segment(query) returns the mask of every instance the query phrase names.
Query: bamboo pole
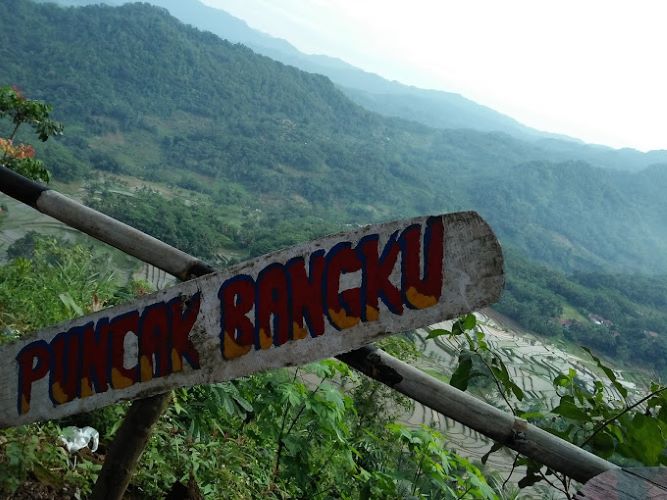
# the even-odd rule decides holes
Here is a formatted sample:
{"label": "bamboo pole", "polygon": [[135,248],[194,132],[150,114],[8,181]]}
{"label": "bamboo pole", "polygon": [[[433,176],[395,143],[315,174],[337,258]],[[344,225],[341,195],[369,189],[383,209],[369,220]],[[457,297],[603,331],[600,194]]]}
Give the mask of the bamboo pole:
{"label": "bamboo pole", "polygon": [[[419,402],[537,461],[578,481],[585,482],[601,472],[617,468],[617,466],[539,428],[502,411],[428,375],[376,348],[369,346],[337,357],[354,368]],[[184,280],[216,271],[212,267],[196,258],[121,222],[82,205],[40,184],[31,181],[0,165],[0,190],[18,200],[73,227]],[[106,485],[124,481],[123,492],[134,469],[117,467],[119,462],[132,461],[135,454],[126,443],[134,430],[150,429],[161,413],[152,411],[161,401],[166,404],[168,394],[135,401],[118,434],[123,436],[124,443],[114,443],[111,448],[115,454],[107,457],[92,498],[99,499],[115,499],[123,497],[116,487],[109,491]]]}
{"label": "bamboo pole", "polygon": [[177,277],[183,281],[216,271],[200,260],[153,237],[115,219],[79,203],[45,186],[30,180],[5,167],[0,166],[0,190],[9,196],[35,209],[141,260],[161,269]]}
{"label": "bamboo pole", "polygon": [[521,419],[498,409],[466,393],[430,376],[411,366],[372,346],[367,346],[337,357],[352,367],[432,409],[465,425],[496,441],[580,482],[584,482],[605,471],[618,468],[613,464],[596,456]]}

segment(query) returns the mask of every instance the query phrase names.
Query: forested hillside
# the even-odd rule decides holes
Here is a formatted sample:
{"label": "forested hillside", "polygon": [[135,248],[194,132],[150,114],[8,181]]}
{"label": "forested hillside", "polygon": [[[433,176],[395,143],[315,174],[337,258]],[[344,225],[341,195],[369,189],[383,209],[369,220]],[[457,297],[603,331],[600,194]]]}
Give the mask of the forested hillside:
{"label": "forested hillside", "polygon": [[[90,167],[128,173],[148,179],[202,184],[216,197],[233,201],[231,191],[245,195],[250,203],[278,208],[304,206],[324,218],[334,215],[338,221],[360,223],[418,213],[475,208],[493,224],[504,242],[518,247],[544,262],[568,270],[581,268],[667,271],[667,230],[660,220],[665,201],[655,194],[666,186],[662,166],[635,175],[598,170],[585,164],[555,164],[545,160],[542,148],[501,134],[436,130],[396,119],[383,118],[354,105],[324,77],[302,72],[183,25],[158,8],[136,4],[115,8],[100,6],[66,9],[19,0],[11,0],[0,22],[0,73],[31,95],[54,103],[60,119],[68,125],[64,139],[46,150],[55,173],[62,179],[82,177]],[[560,176],[571,188],[548,181]]]}
{"label": "forested hillside", "polygon": [[[286,41],[252,29],[243,21],[219,9],[208,6],[197,0],[150,0],[151,4],[166,8],[176,18],[199,29],[211,32],[233,43],[242,43],[258,53],[308,72],[325,75],[342,88],[351,99],[368,108],[386,115],[412,119],[430,126],[448,128],[467,128],[483,131],[500,131],[524,137],[546,137],[551,136],[524,126],[515,120],[496,111],[473,102],[455,93],[417,89],[394,81],[389,81],[377,75],[357,68],[339,59],[322,55],[303,54]],[[99,3],[118,5],[131,2],[124,0],[105,0],[101,2],[90,0],[55,0],[60,5],[85,5]]]}
{"label": "forested hillside", "polygon": [[[472,391],[495,405],[622,466],[667,465],[667,391],[645,375],[667,375],[667,225],[667,169],[659,152],[616,151],[554,141],[522,141],[503,133],[448,128],[460,118],[453,115],[431,129],[421,110],[411,121],[378,115],[356,104],[328,78],[298,70],[181,23],[162,9],[146,4],[68,8],[25,0],[5,0],[0,18],[0,164],[6,167],[43,160],[61,191],[220,267],[325,234],[375,221],[462,209],[477,210],[492,224],[505,249],[506,290],[496,309],[542,337],[523,338],[533,360],[536,351],[549,353],[533,364],[544,377],[537,380],[521,371],[509,343],[500,348],[471,313],[450,326],[390,337],[380,347],[459,389]],[[454,452],[422,408],[334,360],[304,366],[271,371],[228,382],[173,391],[171,404],[158,422],[127,492],[132,498],[156,498],[188,488],[208,498],[514,498],[517,470],[525,474],[521,488],[543,481],[564,492],[576,489],[568,478],[495,446],[474,464]],[[21,203],[0,197],[0,346],[24,337],[29,332],[142,296],[167,283],[164,274],[42,218]],[[0,433],[0,493],[25,498],[82,498],[90,493],[104,457],[112,457],[112,441],[128,406],[123,403],[66,419],[4,429]],[[607,367],[594,354],[567,365],[548,347],[531,349],[547,336],[568,345],[583,344],[613,359],[615,369],[642,366],[641,388]],[[31,98],[54,104],[53,118],[65,123],[65,136],[53,122],[47,143],[37,143],[27,115],[12,122],[11,110],[32,107],[47,117],[52,109]],[[91,426],[100,431],[100,449],[66,453],[60,435],[68,425]],[[492,452],[507,459],[507,475],[499,476],[487,460]],[[432,345],[446,339],[459,347],[434,355]],[[447,352],[455,364],[443,371],[441,354]],[[17,121],[26,125],[14,138]],[[647,406],[634,407],[640,396]]]}
{"label": "forested hillside", "polygon": [[[524,140],[535,141],[542,150],[542,156],[553,161],[584,160],[598,167],[629,171],[638,171],[655,164],[667,165],[667,151],[652,151],[645,154],[633,149],[615,150],[606,146],[585,144],[574,139],[536,130],[525,126],[510,117],[451,92],[422,89],[387,80],[377,75],[357,68],[339,59],[323,55],[303,54],[286,41],[252,29],[243,21],[222,10],[210,7],[197,0],[152,0],[148,3],[168,9],[171,14],[181,21],[235,43],[242,43],[258,53],[309,72],[326,75],[350,98],[367,109],[387,116],[405,118],[431,127],[444,129],[461,128],[482,131],[503,132]],[[120,5],[131,2],[127,0],[54,0],[60,5],[85,5],[97,3]]]}

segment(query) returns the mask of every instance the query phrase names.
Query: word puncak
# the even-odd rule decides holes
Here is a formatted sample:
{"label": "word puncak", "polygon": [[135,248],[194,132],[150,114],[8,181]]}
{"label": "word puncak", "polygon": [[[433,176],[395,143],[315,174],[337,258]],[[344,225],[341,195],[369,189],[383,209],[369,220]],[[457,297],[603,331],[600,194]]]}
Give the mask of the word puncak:
{"label": "word puncak", "polygon": [[[188,336],[197,317],[200,306],[200,294],[196,294],[185,301],[179,296],[168,302],[159,302],[146,307],[140,315],[136,310],[125,313],[110,319],[106,317],[68,330],[58,334],[50,341],[38,340],[25,346],[16,357],[18,365],[18,414],[29,412],[33,383],[49,374],[49,396],[54,405],[66,403],[78,398],[85,398],[105,392],[109,389],[125,389],[136,383],[182,371],[184,359],[192,368],[199,369],[199,355]],[[128,354],[134,351],[130,366],[126,367]],[[127,348],[134,341],[133,349]]]}

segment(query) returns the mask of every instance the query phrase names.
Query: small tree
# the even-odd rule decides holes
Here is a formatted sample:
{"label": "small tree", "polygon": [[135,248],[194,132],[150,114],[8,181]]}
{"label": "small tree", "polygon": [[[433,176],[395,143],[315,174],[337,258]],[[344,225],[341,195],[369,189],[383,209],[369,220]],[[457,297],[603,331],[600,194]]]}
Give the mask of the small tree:
{"label": "small tree", "polygon": [[8,137],[0,137],[0,164],[34,180],[45,182],[50,181],[50,175],[42,161],[34,158],[35,150],[30,144],[13,143],[20,126],[27,123],[33,128],[39,139],[43,142],[53,135],[62,135],[63,125],[51,119],[50,114],[53,108],[49,105],[35,100],[27,99],[16,87],[2,86],[0,90],[0,118],[8,118],[11,122],[11,131]]}

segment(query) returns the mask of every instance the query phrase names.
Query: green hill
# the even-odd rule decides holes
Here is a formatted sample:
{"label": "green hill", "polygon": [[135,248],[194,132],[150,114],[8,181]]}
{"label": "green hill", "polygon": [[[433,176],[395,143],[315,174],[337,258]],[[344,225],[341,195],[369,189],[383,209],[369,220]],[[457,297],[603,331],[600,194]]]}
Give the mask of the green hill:
{"label": "green hill", "polygon": [[473,208],[491,221],[504,243],[514,245],[540,261],[564,269],[606,269],[657,272],[667,271],[667,236],[662,218],[666,208],[661,193],[667,186],[665,168],[659,166],[636,174],[601,170],[584,163],[555,163],[542,147],[498,133],[432,129],[415,123],[376,115],[353,103],[326,78],[297,70],[180,23],[164,10],[140,3],[120,7],[96,6],[67,9],[20,0],[9,0],[0,22],[0,73],[7,83],[19,85],[28,95],[54,103],[57,118],[67,123],[66,137],[42,151],[59,179],[83,178],[91,168],[134,175],[153,181],[199,187],[210,195],[213,204],[231,206],[239,200],[268,214],[304,212],[335,223],[364,223],[420,213]]}
{"label": "green hill", "polygon": [[[251,28],[243,21],[222,10],[205,5],[198,0],[149,0],[151,4],[165,8],[178,19],[199,29],[211,32],[234,43],[242,43],[258,53],[309,72],[326,75],[352,100],[369,110],[388,116],[411,120],[431,127],[444,129],[461,128],[489,132],[502,132],[524,140],[534,142],[542,151],[542,156],[553,161],[585,161],[595,166],[619,170],[637,171],[654,164],[667,164],[667,150],[658,150],[645,153],[629,148],[619,150],[604,146],[586,144],[575,139],[530,128],[507,116],[455,93],[422,89],[385,79],[376,74],[364,71],[334,57],[302,53],[285,40],[276,38]],[[56,0],[61,5],[85,5],[93,3],[123,5],[128,0]]]}
{"label": "green hill", "polygon": [[[368,109],[385,115],[410,119],[430,126],[442,128],[467,128],[483,131],[500,131],[522,137],[549,137],[553,136],[527,127],[513,119],[489,108],[478,104],[456,93],[425,90],[386,80],[378,75],[357,68],[339,59],[323,55],[303,54],[288,42],[250,28],[245,22],[220,9],[208,6],[197,0],[149,0],[151,4],[165,8],[176,18],[199,29],[211,32],[233,43],[242,43],[258,53],[308,72],[325,75],[337,85],[354,101]],[[67,5],[80,5],[100,3],[119,5],[130,2],[126,0],[57,0],[56,3]]]}

